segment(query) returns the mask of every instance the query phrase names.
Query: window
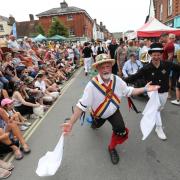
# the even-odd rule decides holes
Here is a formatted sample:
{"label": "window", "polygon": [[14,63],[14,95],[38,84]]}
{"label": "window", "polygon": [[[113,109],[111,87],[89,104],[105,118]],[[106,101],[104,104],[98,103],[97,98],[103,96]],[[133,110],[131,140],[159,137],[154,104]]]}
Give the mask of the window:
{"label": "window", "polygon": [[68,22],[69,21],[73,20],[73,15],[68,15],[67,18]]}
{"label": "window", "polygon": [[74,29],[72,28],[70,29],[69,30],[69,34],[70,36],[74,36],[75,34]]}
{"label": "window", "polygon": [[163,4],[161,4],[160,7],[160,21],[162,21],[163,15]]}
{"label": "window", "polygon": [[4,32],[4,28],[2,24],[0,24],[0,32]]}
{"label": "window", "polygon": [[172,11],[173,5],[172,7],[173,3],[173,0],[168,0],[168,16],[172,15]]}
{"label": "window", "polygon": [[54,21],[58,20],[58,16],[54,16],[53,18],[52,16],[52,22],[56,22]]}

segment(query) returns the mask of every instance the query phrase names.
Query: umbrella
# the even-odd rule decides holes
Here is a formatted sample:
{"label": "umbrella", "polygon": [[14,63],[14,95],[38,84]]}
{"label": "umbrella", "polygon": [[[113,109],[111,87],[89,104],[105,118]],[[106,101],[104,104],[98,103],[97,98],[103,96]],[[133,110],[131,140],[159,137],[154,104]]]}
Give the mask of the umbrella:
{"label": "umbrella", "polygon": [[66,37],[58,35],[55,35],[49,38],[47,39],[52,40],[66,40]]}
{"label": "umbrella", "polygon": [[46,40],[48,39],[44,36],[40,34],[34,38],[34,41],[41,41]]}

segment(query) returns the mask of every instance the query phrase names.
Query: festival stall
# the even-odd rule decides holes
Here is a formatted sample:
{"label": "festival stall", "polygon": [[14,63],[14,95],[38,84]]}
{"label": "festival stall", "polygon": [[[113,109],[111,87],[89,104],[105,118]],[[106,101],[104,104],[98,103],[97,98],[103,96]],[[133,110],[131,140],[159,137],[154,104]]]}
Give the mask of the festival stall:
{"label": "festival stall", "polygon": [[180,29],[173,28],[165,25],[155,18],[153,17],[151,18],[150,18],[148,22],[143,25],[142,27],[137,30],[137,37],[141,38],[142,37],[158,37],[163,33],[172,33],[176,35],[176,36],[180,36]]}

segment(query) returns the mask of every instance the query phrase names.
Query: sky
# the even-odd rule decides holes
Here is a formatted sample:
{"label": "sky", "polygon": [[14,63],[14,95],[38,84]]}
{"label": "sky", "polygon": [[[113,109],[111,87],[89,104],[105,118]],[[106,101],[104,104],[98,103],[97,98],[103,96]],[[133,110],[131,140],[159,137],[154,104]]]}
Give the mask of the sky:
{"label": "sky", "polygon": [[[66,0],[69,6],[75,6],[84,9],[90,15],[92,19],[96,19],[99,24],[101,20],[103,23],[110,32],[122,32],[129,30],[135,30],[141,27],[144,23],[147,16],[149,12],[149,8],[150,0]],[[4,16],[9,17],[9,15],[13,15],[17,21],[29,21],[29,14],[33,14],[36,20],[37,18],[35,15],[52,8],[56,8],[60,6],[60,2],[64,0],[1,0],[0,11],[0,15]]]}

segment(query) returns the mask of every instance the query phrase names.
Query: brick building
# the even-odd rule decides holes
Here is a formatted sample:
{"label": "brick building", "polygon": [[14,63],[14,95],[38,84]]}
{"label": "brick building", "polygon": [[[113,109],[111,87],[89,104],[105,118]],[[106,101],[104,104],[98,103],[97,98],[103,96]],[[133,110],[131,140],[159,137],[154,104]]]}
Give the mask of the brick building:
{"label": "brick building", "polygon": [[173,27],[180,28],[180,0],[154,0],[155,16],[158,20],[167,25]]}
{"label": "brick building", "polygon": [[92,33],[93,25],[93,21],[92,19],[86,11],[82,9],[76,7],[68,6],[68,5],[65,1],[60,3],[60,7],[51,9],[44,12],[40,13],[36,15],[39,19],[39,22],[43,27],[46,33],[48,33],[48,29],[49,29],[53,20],[53,18],[58,18],[60,21],[62,23],[68,28],[69,32],[69,36],[72,37],[80,38],[81,37],[87,37],[90,41],[93,37],[93,31]]}

